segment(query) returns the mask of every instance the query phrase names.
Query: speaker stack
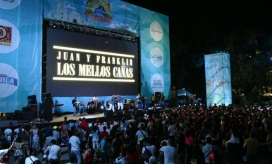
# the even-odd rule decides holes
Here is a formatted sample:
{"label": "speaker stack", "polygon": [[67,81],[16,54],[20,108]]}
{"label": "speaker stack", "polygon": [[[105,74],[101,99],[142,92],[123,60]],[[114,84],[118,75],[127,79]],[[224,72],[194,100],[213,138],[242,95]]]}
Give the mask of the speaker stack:
{"label": "speaker stack", "polygon": [[52,101],[51,97],[52,97],[51,93],[44,93],[42,96],[42,112],[43,110],[41,117],[39,118],[42,118],[47,121],[52,121],[52,116],[53,118],[52,113]]}
{"label": "speaker stack", "polygon": [[37,102],[36,95],[31,95],[27,97],[28,101],[28,107],[30,107],[30,112],[32,112],[31,115],[33,115],[33,118],[37,118],[38,116],[37,111],[38,107]]}

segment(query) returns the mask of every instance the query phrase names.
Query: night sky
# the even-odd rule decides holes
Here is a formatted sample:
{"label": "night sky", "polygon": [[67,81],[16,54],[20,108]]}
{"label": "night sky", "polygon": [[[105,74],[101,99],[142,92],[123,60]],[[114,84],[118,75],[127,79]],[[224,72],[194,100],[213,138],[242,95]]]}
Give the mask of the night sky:
{"label": "night sky", "polygon": [[[221,51],[226,52],[226,41],[229,36],[233,35],[233,31],[237,30],[238,32],[245,31],[249,29],[255,29],[265,31],[265,34],[272,35],[272,5],[269,4],[269,1],[264,2],[258,1],[253,2],[249,1],[234,1],[230,0],[208,1],[195,1],[173,0],[123,0],[125,1],[150,10],[169,16],[170,40],[171,72],[171,76],[172,86],[176,86],[177,89],[185,87],[188,91],[198,94],[201,98],[205,96],[205,74],[203,64],[201,68],[197,68],[193,62],[197,57],[201,58],[206,54],[216,53]],[[173,53],[177,52],[176,48],[183,49],[179,52],[180,57],[174,57]],[[177,42],[184,47],[177,47],[176,41]],[[186,54],[181,53],[186,51]],[[179,69],[180,66],[184,68]]]}

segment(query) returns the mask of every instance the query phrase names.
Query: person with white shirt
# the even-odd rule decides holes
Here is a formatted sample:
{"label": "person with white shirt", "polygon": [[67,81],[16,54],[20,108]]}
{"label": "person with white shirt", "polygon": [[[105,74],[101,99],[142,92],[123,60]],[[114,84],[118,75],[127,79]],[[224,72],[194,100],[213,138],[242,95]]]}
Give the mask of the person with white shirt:
{"label": "person with white shirt", "polygon": [[94,127],[94,132],[92,137],[93,149],[97,149],[99,146],[98,142],[99,140],[99,131],[97,126]]}
{"label": "person with white shirt", "polygon": [[160,153],[159,160],[163,155],[164,157],[164,164],[173,164],[177,163],[175,162],[177,154],[176,148],[172,146],[173,144],[173,140],[169,139],[169,146],[167,145],[168,146],[164,146],[160,149]]}
{"label": "person with white shirt", "polygon": [[53,137],[55,137],[57,141],[57,143],[61,143],[59,142],[60,138],[60,133],[57,129],[59,128],[56,126],[54,126],[53,129]]}
{"label": "person with white shirt", "polygon": [[44,151],[45,155],[48,151],[49,153],[48,152],[48,157],[47,159],[49,163],[57,163],[59,162],[59,158],[61,154],[60,148],[57,144],[56,146],[57,141],[54,139],[52,140],[51,141],[51,145]]}
{"label": "person with white shirt", "polygon": [[140,146],[140,141],[143,140],[143,139],[148,137],[148,133],[144,130],[142,129],[144,129],[144,125],[142,124],[140,128],[141,129],[136,132],[137,142],[137,146]]}
{"label": "person with white shirt", "polygon": [[[154,156],[156,155],[156,147],[154,145],[150,145],[150,140],[149,139],[145,139],[143,142],[145,143],[143,143],[144,145],[142,149],[142,157],[144,158],[144,154],[147,148],[151,153],[153,157]],[[148,160],[150,159],[144,159],[146,163],[148,163]]]}
{"label": "person with white shirt", "polygon": [[8,125],[4,132],[5,136],[6,139],[10,146],[11,142],[12,130],[10,125]]}
{"label": "person with white shirt", "polygon": [[80,139],[76,136],[79,135],[78,132],[73,132],[76,133],[72,136],[71,136],[69,140],[69,144],[71,145],[71,155],[73,152],[77,158],[77,163],[80,164],[82,163],[80,148],[80,143],[81,145]]}
{"label": "person with white shirt", "polygon": [[31,153],[33,154],[25,159],[25,164],[33,164],[34,162],[38,160],[39,162],[39,159],[37,157],[38,155],[35,151]]}
{"label": "person with white shirt", "polygon": [[169,137],[170,139],[174,140],[175,136],[175,126],[174,121],[171,121],[171,123],[168,127]]}

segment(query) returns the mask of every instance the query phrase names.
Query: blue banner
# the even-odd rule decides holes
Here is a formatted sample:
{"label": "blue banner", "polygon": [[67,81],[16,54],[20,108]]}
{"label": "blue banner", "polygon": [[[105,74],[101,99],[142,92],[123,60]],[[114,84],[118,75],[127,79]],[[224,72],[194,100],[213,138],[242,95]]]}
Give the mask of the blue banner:
{"label": "blue banner", "polygon": [[15,110],[19,110],[28,105],[27,96],[32,95],[37,95],[37,99],[40,99],[41,91],[41,66],[42,44],[42,5],[41,1],[23,1],[19,0],[11,1],[7,1],[1,0],[0,3],[0,112],[12,112]]}
{"label": "blue banner", "polygon": [[224,104],[227,105],[232,104],[232,93],[231,84],[230,63],[230,55],[226,53],[215,53],[217,54],[213,54],[205,55],[205,68],[206,86],[206,90],[207,106],[211,105],[213,106],[215,104],[220,105]]}

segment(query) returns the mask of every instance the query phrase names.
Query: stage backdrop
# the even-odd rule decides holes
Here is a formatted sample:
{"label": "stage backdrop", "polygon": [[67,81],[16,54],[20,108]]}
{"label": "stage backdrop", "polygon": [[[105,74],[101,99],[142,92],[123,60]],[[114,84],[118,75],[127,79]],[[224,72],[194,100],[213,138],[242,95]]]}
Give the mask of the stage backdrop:
{"label": "stage backdrop", "polygon": [[[12,112],[27,105],[27,95],[37,95],[38,101],[41,101],[41,82],[43,77],[41,77],[42,37],[42,18],[64,22],[72,23],[79,25],[114,31],[135,36],[140,38],[140,48],[139,53],[140,61],[139,65],[140,75],[140,79],[139,83],[142,94],[149,98],[156,92],[163,92],[167,100],[170,98],[170,59],[169,36],[169,22],[167,16],[118,0],[98,1],[100,0],[55,0],[33,1],[25,1],[18,0],[14,1],[0,1],[0,112]],[[73,110],[71,104],[70,97],[61,97],[66,104],[63,107],[64,110]],[[93,96],[92,92],[89,96]]]}
{"label": "stage backdrop", "polygon": [[231,84],[230,63],[230,55],[226,53],[217,53],[213,54],[205,55],[205,66],[206,86],[206,90],[207,106],[216,104],[219,105],[225,104],[226,105],[232,104],[232,93]]}
{"label": "stage backdrop", "polygon": [[41,75],[42,33],[42,5],[41,1],[26,1],[17,0],[13,1],[9,0],[1,0],[0,3],[0,112],[12,112],[15,110],[20,110],[28,104],[27,96],[32,95],[37,95],[37,99],[40,99],[41,95]]}

